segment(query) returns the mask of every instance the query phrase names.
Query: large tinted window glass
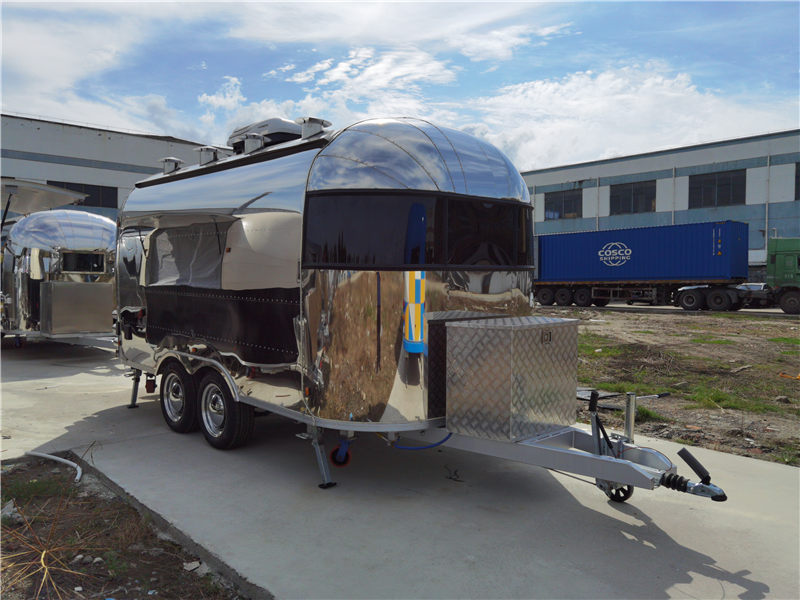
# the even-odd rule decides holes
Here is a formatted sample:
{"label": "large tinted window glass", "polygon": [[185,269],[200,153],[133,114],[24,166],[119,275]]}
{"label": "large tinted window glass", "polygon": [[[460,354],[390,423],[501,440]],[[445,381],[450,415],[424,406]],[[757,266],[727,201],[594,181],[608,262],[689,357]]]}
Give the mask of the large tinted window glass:
{"label": "large tinted window glass", "polygon": [[582,218],[582,189],[572,189],[545,193],[545,220],[550,220],[576,218]]}
{"label": "large tinted window glass", "polygon": [[363,268],[399,269],[404,268],[463,266],[493,268],[512,266],[531,266],[529,253],[531,229],[530,206],[526,204],[431,194],[356,193],[326,193],[308,196],[305,217],[304,267]]}
{"label": "large tinted window glass", "polygon": [[704,208],[745,204],[746,188],[746,170],[742,170],[713,173],[689,176],[689,208]]}
{"label": "large tinted window glass", "polygon": [[49,185],[87,194],[87,196],[81,204],[85,206],[92,206],[118,209],[118,188],[106,186],[102,186],[80,183],[75,183],[56,181],[47,181]]}
{"label": "large tinted window glass", "polygon": [[615,185],[610,185],[610,214],[613,215],[637,213],[655,212],[656,184],[655,180],[648,181]]}
{"label": "large tinted window glass", "polygon": [[475,200],[462,200],[450,199],[448,206],[447,263],[458,265],[517,265],[516,246],[517,223],[520,211],[519,206],[494,202],[483,202]]}

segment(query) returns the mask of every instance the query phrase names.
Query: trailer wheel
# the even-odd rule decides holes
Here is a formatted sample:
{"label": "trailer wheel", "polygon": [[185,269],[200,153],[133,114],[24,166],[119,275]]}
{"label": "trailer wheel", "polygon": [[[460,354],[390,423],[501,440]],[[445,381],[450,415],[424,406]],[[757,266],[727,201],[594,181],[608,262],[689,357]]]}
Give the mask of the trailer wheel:
{"label": "trailer wheel", "polygon": [[612,502],[625,503],[633,494],[634,488],[630,485],[626,485],[625,486],[615,487],[605,493]]}
{"label": "trailer wheel", "polygon": [[233,449],[246,443],[252,433],[254,425],[254,411],[252,406],[234,400],[227,385],[219,373],[212,371],[204,376],[199,385],[199,405],[200,423],[204,436],[209,444],[218,449]]}
{"label": "trailer wheel", "polygon": [[184,433],[195,431],[198,427],[197,402],[197,394],[195,382],[192,376],[184,369],[180,363],[171,361],[166,365],[161,374],[160,403],[163,417],[169,427],[175,432]]}
{"label": "trailer wheel", "polygon": [[800,314],[800,291],[790,290],[782,294],[779,301],[779,305],[783,312],[790,314]]}
{"label": "trailer wheel", "polygon": [[558,288],[555,293],[555,301],[558,306],[569,306],[572,302],[573,298],[571,290],[567,288]]}
{"label": "trailer wheel", "polygon": [[732,303],[730,298],[724,289],[716,288],[709,292],[706,299],[709,309],[716,311],[728,311],[730,308]]}
{"label": "trailer wheel", "polygon": [[341,446],[337,446],[337,447],[333,449],[329,455],[330,460],[333,465],[339,467],[345,467],[350,463],[351,457],[349,450],[345,450],[344,457],[340,459],[339,455]]}
{"label": "trailer wheel", "polygon": [[554,303],[555,295],[553,289],[545,287],[537,290],[536,294],[536,298],[540,304],[546,306],[550,306]]}
{"label": "trailer wheel", "polygon": [[589,307],[592,303],[592,296],[590,288],[582,287],[584,288],[578,288],[574,293],[574,301],[577,306],[584,307]]}
{"label": "trailer wheel", "polygon": [[692,290],[688,290],[682,293],[679,300],[680,305],[683,309],[691,311],[699,310],[705,306],[705,298],[701,290],[694,289]]}
{"label": "trailer wheel", "polygon": [[607,298],[596,298],[594,299],[593,300],[593,304],[598,307],[603,307],[608,305],[611,299]]}

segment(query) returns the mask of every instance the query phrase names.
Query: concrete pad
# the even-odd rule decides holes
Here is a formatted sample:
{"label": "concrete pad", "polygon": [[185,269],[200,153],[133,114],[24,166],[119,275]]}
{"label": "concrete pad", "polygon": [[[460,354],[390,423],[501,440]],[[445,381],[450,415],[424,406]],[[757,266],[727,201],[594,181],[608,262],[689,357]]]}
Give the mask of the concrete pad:
{"label": "concrete pad", "polygon": [[[155,396],[144,396],[140,410],[126,410],[130,380],[103,374],[104,368],[46,378],[51,361],[65,368],[58,356],[25,356],[3,352],[3,430],[21,437],[29,431],[46,438],[46,423],[53,423],[47,449],[74,449],[78,453],[97,440],[85,458],[125,490],[256,585],[280,598],[654,598],[690,597],[799,598],[800,469],[699,449],[692,450],[731,499],[722,504],[664,489],[638,490],[626,505],[612,504],[591,483],[538,468],[446,448],[411,453],[390,448],[375,435],[362,435],[353,448],[351,466],[333,471],[339,486],[322,491],[310,444],[295,437],[303,428],[274,416],[257,419],[254,439],[248,447],[226,453],[207,446],[201,434],[177,435],[164,426]],[[85,381],[110,392],[75,399],[76,389],[65,384]],[[675,459],[680,446],[666,441],[638,439]],[[21,421],[32,407],[53,407],[52,413],[39,413],[36,431]],[[71,402],[78,412],[70,422],[63,406]],[[692,475],[687,467],[679,465],[681,474]]]}

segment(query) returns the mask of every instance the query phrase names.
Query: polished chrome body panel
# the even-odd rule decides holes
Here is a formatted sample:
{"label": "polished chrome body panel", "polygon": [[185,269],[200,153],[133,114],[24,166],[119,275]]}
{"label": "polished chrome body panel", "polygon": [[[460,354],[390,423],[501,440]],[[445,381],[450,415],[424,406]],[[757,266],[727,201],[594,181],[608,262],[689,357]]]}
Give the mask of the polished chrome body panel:
{"label": "polished chrome body panel", "polygon": [[116,225],[110,219],[83,211],[69,210],[53,210],[35,213],[20,219],[9,231],[3,256],[2,273],[3,306],[2,327],[5,334],[33,336],[38,335],[89,334],[110,335],[112,331],[114,264],[116,240]]}
{"label": "polished chrome body panel", "polygon": [[[147,180],[133,191],[121,211],[117,267],[121,359],[132,367],[156,374],[166,360],[179,360],[190,373],[213,367],[224,372],[238,400],[319,426],[350,430],[398,431],[425,428],[444,420],[428,406],[425,353],[409,353],[403,348],[404,307],[404,269],[302,268],[307,195],[351,190],[422,191],[529,205],[529,195],[519,173],[498,150],[468,135],[414,119],[362,121],[337,133],[317,136],[315,150],[298,143],[296,153],[286,153],[293,143],[275,145],[257,152]],[[476,264],[469,269],[426,270],[425,310],[524,315],[530,312],[531,266],[483,267]]]}
{"label": "polished chrome body panel", "polygon": [[465,133],[437,127],[423,120],[406,118],[401,119],[371,120],[355,124],[340,132],[319,154],[310,173],[308,191],[319,191],[338,189],[404,189],[449,192],[491,198],[506,198],[529,202],[528,191],[519,173],[507,157],[494,147]]}

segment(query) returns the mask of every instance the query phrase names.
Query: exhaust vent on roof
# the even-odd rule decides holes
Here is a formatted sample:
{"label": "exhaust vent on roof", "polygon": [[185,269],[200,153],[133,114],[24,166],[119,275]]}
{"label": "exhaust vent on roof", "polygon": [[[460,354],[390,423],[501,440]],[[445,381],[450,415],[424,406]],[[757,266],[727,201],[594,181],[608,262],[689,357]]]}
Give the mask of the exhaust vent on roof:
{"label": "exhaust vent on roof", "polygon": [[184,161],[179,158],[173,157],[166,157],[159,160],[163,166],[163,174],[168,174],[178,170],[180,168]]}
{"label": "exhaust vent on roof", "polygon": [[304,140],[322,132],[324,128],[330,127],[331,123],[326,120],[313,117],[302,117],[295,120],[295,123],[300,124],[302,128],[301,136]]}
{"label": "exhaust vent on roof", "polygon": [[[259,148],[297,139],[301,137],[302,128],[297,124],[286,119],[278,118],[271,118],[257,123],[251,124],[235,129],[227,140],[227,144],[233,148],[235,154],[240,154],[252,151]],[[253,142],[247,143],[248,134],[255,134],[261,137],[260,145],[255,146]],[[250,146],[250,150],[245,149]]]}
{"label": "exhaust vent on roof", "polygon": [[219,149],[213,146],[203,146],[195,149],[195,151],[199,152],[199,165],[202,166],[217,161],[220,157]]}

